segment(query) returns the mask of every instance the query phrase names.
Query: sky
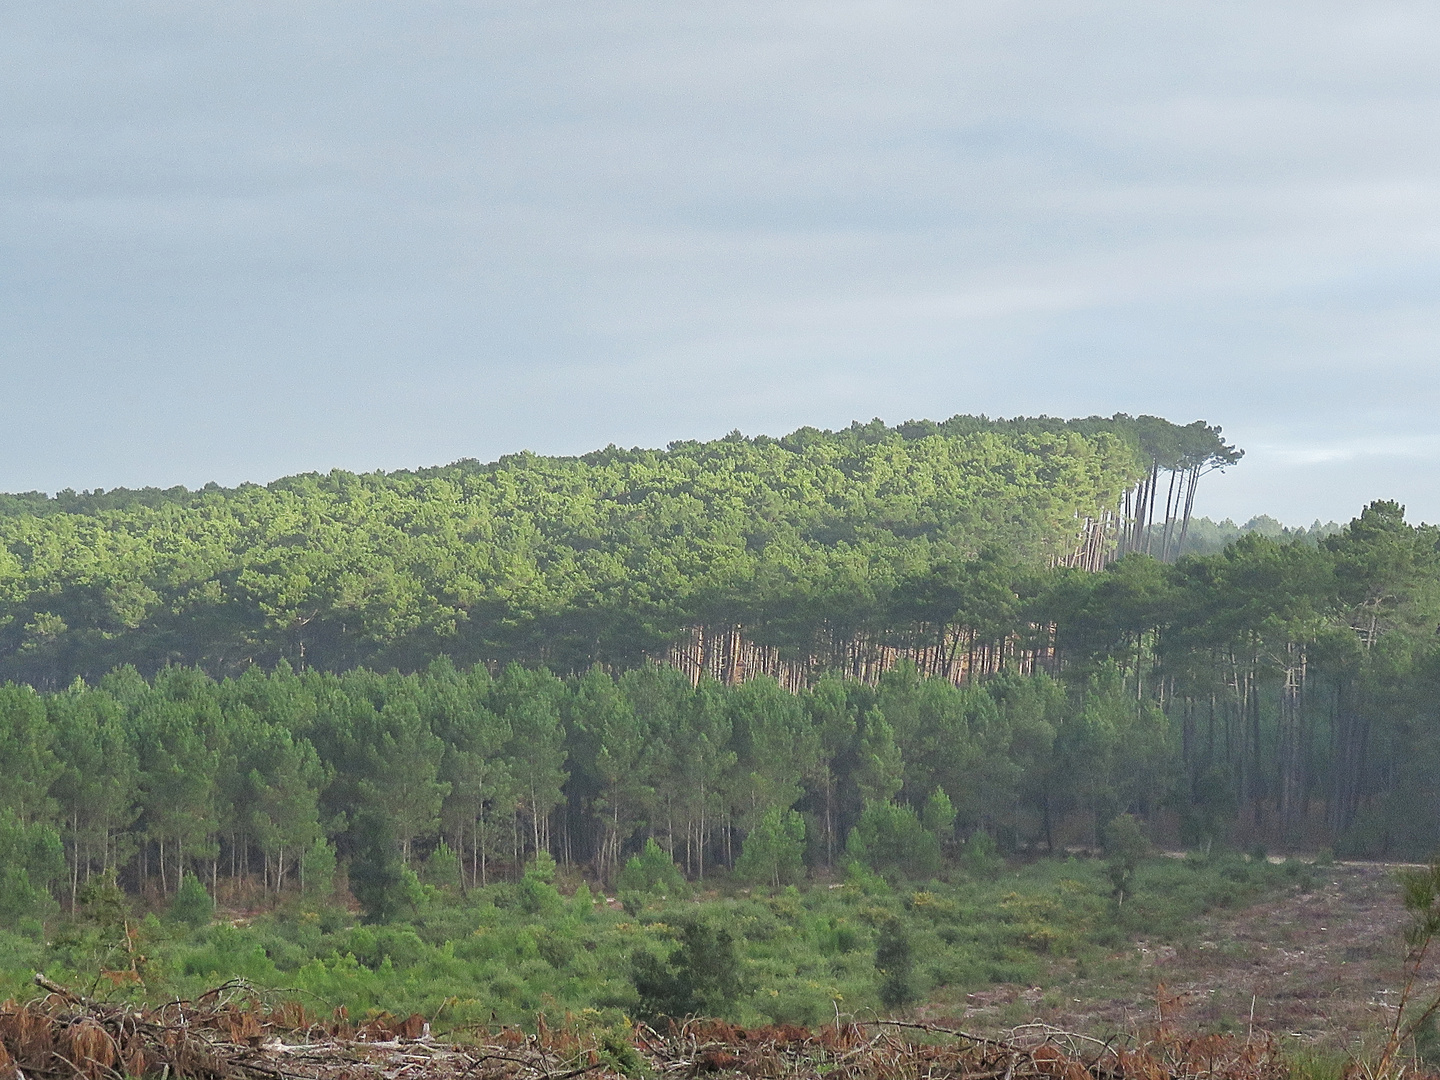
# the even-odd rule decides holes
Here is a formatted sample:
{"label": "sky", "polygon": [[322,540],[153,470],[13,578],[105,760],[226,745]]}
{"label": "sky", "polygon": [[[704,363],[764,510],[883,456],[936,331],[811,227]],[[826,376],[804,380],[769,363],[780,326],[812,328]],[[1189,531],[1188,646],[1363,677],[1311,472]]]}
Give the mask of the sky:
{"label": "sky", "polygon": [[152,2],[18,0],[0,7],[0,491],[263,481],[298,471],[396,469],[529,449],[552,454],[885,418],[1143,413],[1216,423],[1247,452],[1241,465],[1202,484],[1196,512],[1239,520],[1264,512],[1292,524],[1350,519],[1372,498],[1397,498],[1417,521],[1440,517],[1440,5],[1312,0],[765,2]]}

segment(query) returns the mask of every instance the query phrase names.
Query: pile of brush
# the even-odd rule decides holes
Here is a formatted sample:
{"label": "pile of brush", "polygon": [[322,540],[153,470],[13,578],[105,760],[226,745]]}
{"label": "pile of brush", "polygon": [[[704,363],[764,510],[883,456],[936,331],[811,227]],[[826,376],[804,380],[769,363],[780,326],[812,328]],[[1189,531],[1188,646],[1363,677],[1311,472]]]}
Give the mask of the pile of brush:
{"label": "pile of brush", "polygon": [[[428,1042],[428,1024],[418,1015],[402,1019],[383,1014],[361,1025],[352,1025],[342,1010],[325,1020],[314,1017],[294,1001],[270,1008],[244,983],[227,983],[192,1001],[174,1001],[152,1008],[90,1000],[37,974],[35,982],[47,993],[23,1005],[10,1000],[0,1006],[0,1080],[117,1080],[152,1076],[188,1080],[281,1080],[288,1077],[316,1077],[344,1070],[330,1067],[345,1062],[382,1071],[388,1063],[387,1054],[408,1041]],[[307,1056],[319,1053],[324,1067],[314,1069]]]}
{"label": "pile of brush", "polygon": [[750,1077],[825,1078],[829,1080],[920,1080],[943,1077],[958,1080],[1286,1080],[1288,1070],[1269,1037],[1179,1036],[1162,1031],[1143,1041],[1130,1040],[1123,1046],[1038,1025],[1020,1029],[1002,1040],[938,1026],[884,1021],[867,1024],[841,1024],[812,1031],[787,1024],[747,1030],[718,1021],[696,1021],[672,1027],[665,1036],[641,1028],[635,1041],[647,1059],[665,1074],[692,1076],[703,1073],[731,1073]]}
{"label": "pile of brush", "polygon": [[92,1001],[37,976],[45,995],[27,1004],[0,1004],[0,1080],[117,1080],[146,1077],[180,1080],[572,1080],[580,1076],[739,1077],[808,1080],[1261,1080],[1285,1080],[1288,1071],[1269,1038],[1171,1035],[1163,1031],[1122,1046],[1042,1027],[1023,1028],[1002,1040],[938,1026],[889,1022],[832,1025],[815,1030],[789,1025],[745,1029],[715,1020],[667,1024],[664,1031],[637,1024],[628,1038],[587,1030],[571,1022],[548,1028],[542,1016],[533,1035],[515,1029],[476,1032],[472,1041],[435,1041],[424,1018],[382,1015],[357,1026],[340,1010],[321,1020],[293,1002],[269,1007],[244,984],[229,983],[197,999],[148,1008]]}
{"label": "pile of brush", "polygon": [[260,1049],[268,1027],[254,1012],[225,999],[223,988],[199,1002],[175,1002],[156,1010],[138,1010],[125,1005],[92,1002],[37,975],[37,982],[49,993],[25,1005],[9,1001],[0,1006],[0,1076],[39,1080],[85,1077],[91,1080],[121,1076],[139,1077],[156,1074],[212,1080],[246,1075],[274,1080],[274,1071],[263,1063]]}

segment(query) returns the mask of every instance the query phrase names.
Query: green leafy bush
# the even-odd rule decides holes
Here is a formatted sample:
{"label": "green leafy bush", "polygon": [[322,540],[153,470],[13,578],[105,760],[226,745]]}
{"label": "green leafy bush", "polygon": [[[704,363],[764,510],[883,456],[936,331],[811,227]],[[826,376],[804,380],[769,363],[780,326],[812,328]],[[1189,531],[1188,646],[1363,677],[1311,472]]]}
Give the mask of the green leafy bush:
{"label": "green leafy bush", "polygon": [[941,865],[940,844],[934,833],[927,829],[913,807],[892,802],[871,802],[866,805],[859,821],[850,834],[846,848],[849,857],[868,866],[879,873],[917,879],[932,877],[939,872]]}
{"label": "green leafy bush", "polygon": [[901,1009],[913,1003],[920,997],[914,967],[913,948],[909,932],[899,919],[890,919],[881,925],[875,953],[875,965],[880,978],[878,994],[881,1001],[889,1010]]}
{"label": "green leafy bush", "polygon": [[55,829],[43,823],[24,824],[12,810],[0,810],[0,920],[14,926],[23,917],[51,910],[54,906],[48,891],[49,886],[64,874],[65,868],[63,845]]}
{"label": "green leafy bush", "polygon": [[999,854],[995,840],[986,832],[977,829],[965,842],[960,853],[960,864],[969,873],[978,877],[991,878],[998,874],[1004,865],[1004,860]]}
{"label": "green leafy bush", "polygon": [[408,901],[408,891],[393,826],[388,816],[372,810],[358,816],[351,831],[355,851],[349,867],[350,888],[369,922],[384,923],[396,917]]}
{"label": "green leafy bush", "polygon": [[317,838],[305,852],[302,858],[302,875],[303,887],[306,894],[313,897],[321,897],[329,895],[334,890],[334,881],[337,868],[337,858],[334,846],[323,838]]}
{"label": "green leafy bush", "polygon": [[1138,821],[1131,814],[1122,814],[1111,820],[1104,830],[1104,851],[1106,859],[1106,871],[1112,885],[1117,902],[1122,903],[1131,894],[1136,871],[1141,861],[1150,850],[1150,845]]}
{"label": "green leafy bush", "polygon": [[518,897],[520,909],[529,915],[546,917],[556,915],[564,910],[565,902],[553,884],[556,867],[555,859],[547,852],[541,852],[527,867],[518,888]]}
{"label": "green leafy bush", "polygon": [[421,880],[426,884],[441,888],[457,888],[460,883],[460,859],[443,839],[436,848],[425,860],[424,871]]}

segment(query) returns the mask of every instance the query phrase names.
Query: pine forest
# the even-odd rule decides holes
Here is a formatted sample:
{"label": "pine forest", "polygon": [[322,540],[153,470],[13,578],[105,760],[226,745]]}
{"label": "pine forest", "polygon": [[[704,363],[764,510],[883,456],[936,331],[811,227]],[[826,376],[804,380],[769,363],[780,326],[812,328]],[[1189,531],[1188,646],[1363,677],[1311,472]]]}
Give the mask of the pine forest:
{"label": "pine forest", "polygon": [[[809,881],[923,881],[1001,861],[1123,849],[1132,830],[1140,849],[1320,851],[1390,859],[1426,857],[1440,840],[1440,529],[1406,522],[1402,506],[1378,500],[1336,528],[1237,532],[1197,554],[1196,488],[1241,457],[1215,426],[1122,415],[1080,420],[967,418],[709,441],[552,459],[531,454],[398,473],[299,475],[263,485],[0,496],[0,921],[37,919],[101,902],[203,905],[228,896],[277,905],[336,894],[379,925],[418,909],[424,890],[515,890],[521,910],[555,904],[554,875],[626,898],[735,886],[774,891]],[[1130,862],[1111,860],[1111,891],[1125,899]]]}

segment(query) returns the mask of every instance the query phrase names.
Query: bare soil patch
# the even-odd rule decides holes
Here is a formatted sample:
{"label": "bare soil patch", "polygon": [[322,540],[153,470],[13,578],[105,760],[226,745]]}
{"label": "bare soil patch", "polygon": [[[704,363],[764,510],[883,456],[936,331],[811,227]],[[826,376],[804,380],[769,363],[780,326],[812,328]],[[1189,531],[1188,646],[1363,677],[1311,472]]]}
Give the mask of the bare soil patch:
{"label": "bare soil patch", "polygon": [[[1314,869],[1314,889],[1282,896],[1243,909],[1212,914],[1199,921],[1189,941],[1168,943],[1137,940],[1097,965],[1057,965],[1050,989],[1007,986],[969,996],[964,1020],[998,1031],[1031,1021],[1093,1034],[1132,1033],[1157,1024],[1161,1014],[1184,1030],[1245,1033],[1252,1028],[1323,1050],[1352,1051],[1390,1022],[1403,982],[1407,917],[1399,901],[1395,873],[1400,864],[1344,863]],[[1426,970],[1423,990],[1435,991],[1439,970]]]}

